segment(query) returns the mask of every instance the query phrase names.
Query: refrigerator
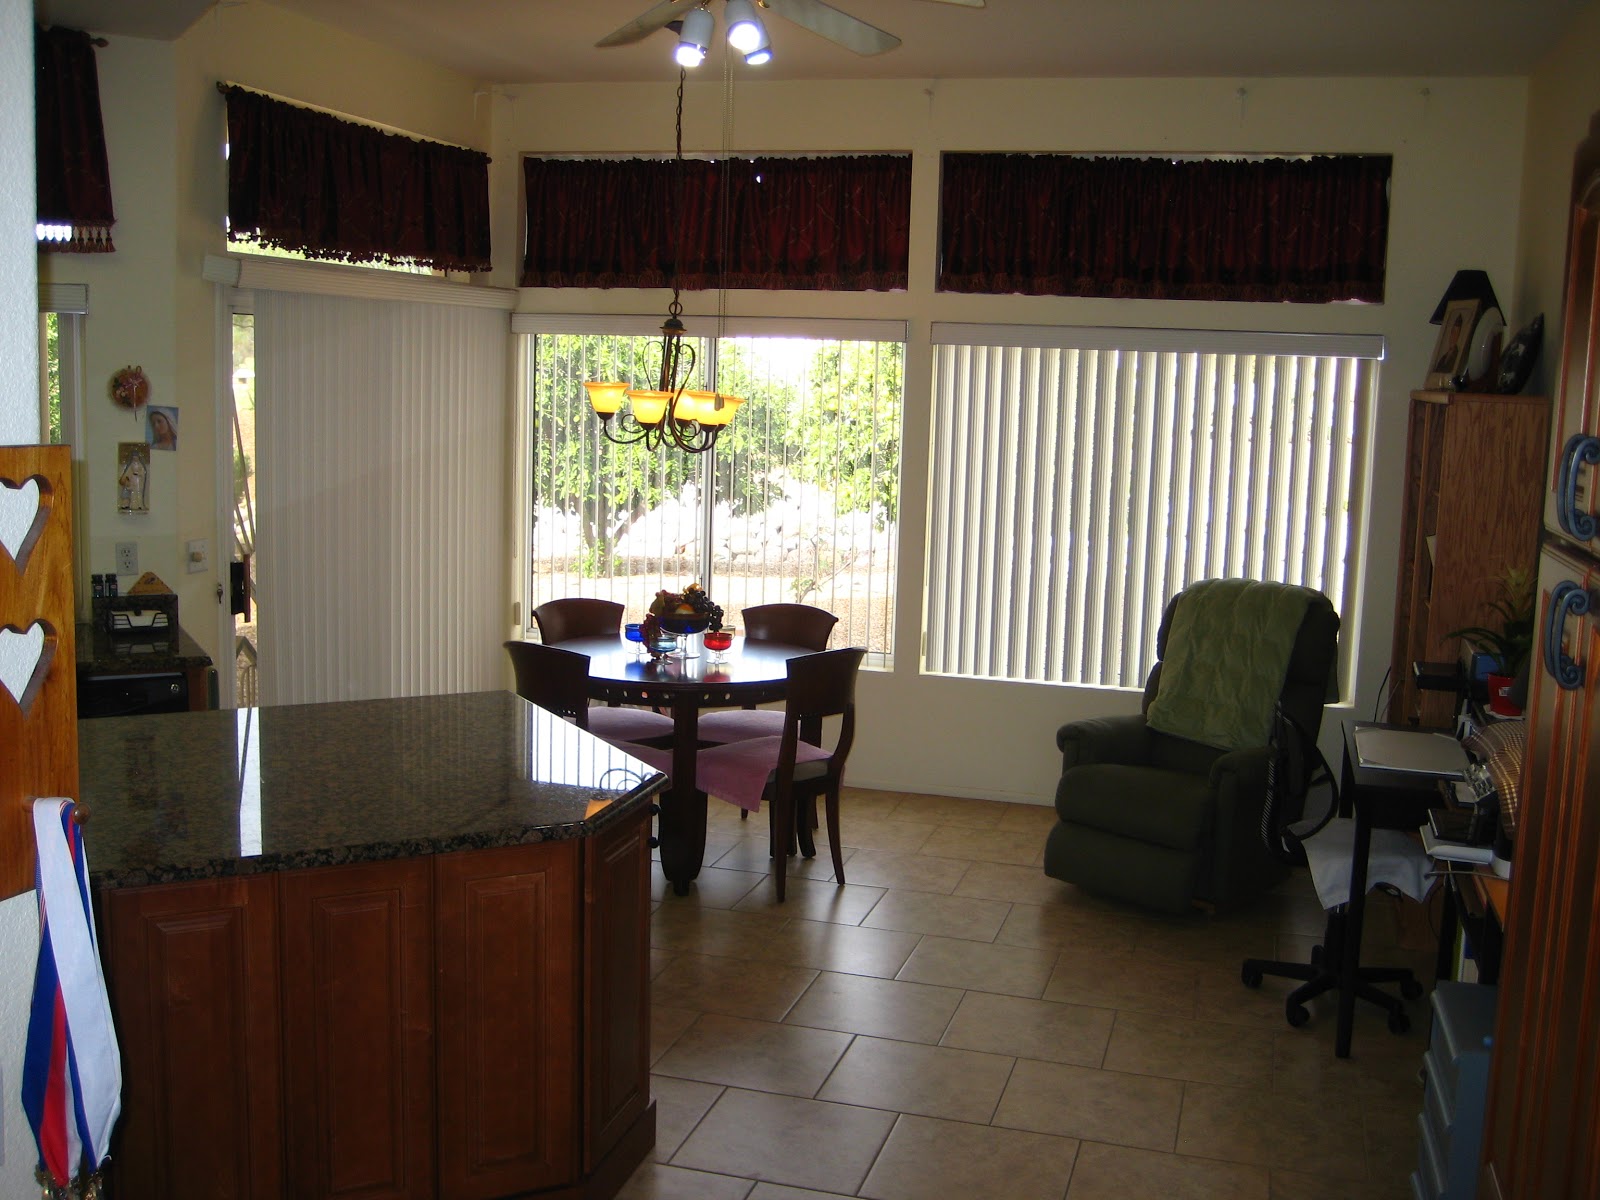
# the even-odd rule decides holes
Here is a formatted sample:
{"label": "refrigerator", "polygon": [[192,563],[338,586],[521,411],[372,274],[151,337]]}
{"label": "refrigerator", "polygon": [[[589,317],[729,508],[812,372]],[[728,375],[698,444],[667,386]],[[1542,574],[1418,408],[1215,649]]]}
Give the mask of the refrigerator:
{"label": "refrigerator", "polygon": [[1600,795],[1600,515],[1600,242],[1600,118],[1598,112],[1574,162],[1563,311],[1549,366],[1554,400],[1539,557],[1539,604],[1527,718],[1527,744],[1514,837],[1504,959],[1500,978],[1480,1194],[1507,1200],[1600,1196]]}

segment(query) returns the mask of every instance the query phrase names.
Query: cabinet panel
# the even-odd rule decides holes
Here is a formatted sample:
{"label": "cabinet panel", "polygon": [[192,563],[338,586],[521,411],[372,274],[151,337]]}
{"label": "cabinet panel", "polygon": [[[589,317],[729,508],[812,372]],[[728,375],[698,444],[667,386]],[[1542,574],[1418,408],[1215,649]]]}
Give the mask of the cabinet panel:
{"label": "cabinet panel", "polygon": [[425,858],[291,872],[280,876],[288,1191],[299,1199],[358,1195],[365,1200],[433,1195],[432,961],[431,874]]}
{"label": "cabinet panel", "polygon": [[1600,759],[1600,570],[1548,549],[1541,563],[1541,635],[1546,628],[1557,587],[1574,582],[1587,592],[1589,611],[1559,622],[1560,652],[1580,670],[1576,687],[1562,688],[1544,668],[1537,672],[1529,712],[1529,742],[1515,852],[1491,1087],[1487,1169],[1499,1194],[1509,1200],[1600,1195],[1600,1150],[1593,1139],[1600,1124],[1600,1026],[1593,1018],[1600,983]]}
{"label": "cabinet panel", "polygon": [[439,1195],[444,1200],[480,1200],[569,1184],[577,1178],[578,1116],[578,841],[557,842],[444,855],[436,860],[436,935],[439,952],[438,992]]}
{"label": "cabinet panel", "polygon": [[585,882],[586,924],[585,1012],[590,1016],[585,1032],[585,1171],[593,1171],[649,1104],[649,812],[588,841]]}
{"label": "cabinet panel", "polygon": [[1549,403],[1544,397],[1417,392],[1411,402],[1391,670],[1390,722],[1448,728],[1454,716],[1455,698],[1451,693],[1418,691],[1411,668],[1416,661],[1452,661],[1461,655],[1459,640],[1447,636],[1456,628],[1497,623],[1489,605],[1500,597],[1500,576],[1507,567],[1532,568],[1537,552],[1539,485],[1549,421]]}
{"label": "cabinet panel", "polygon": [[123,1115],[112,1147],[113,1193],[123,1200],[276,1200],[283,1195],[279,1007],[274,878],[257,876],[222,881],[108,892],[101,896],[101,917],[109,986],[124,1064]]}

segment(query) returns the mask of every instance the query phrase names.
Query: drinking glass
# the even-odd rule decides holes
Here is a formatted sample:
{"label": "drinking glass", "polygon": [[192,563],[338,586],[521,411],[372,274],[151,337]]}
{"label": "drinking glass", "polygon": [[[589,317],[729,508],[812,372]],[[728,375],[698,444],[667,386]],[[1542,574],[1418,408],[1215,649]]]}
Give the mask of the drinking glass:
{"label": "drinking glass", "polygon": [[726,661],[726,651],[731,646],[733,638],[733,630],[727,627],[716,630],[707,630],[704,635],[704,644],[707,649],[712,652],[709,661],[720,664]]}
{"label": "drinking glass", "polygon": [[634,644],[634,660],[640,659],[644,652],[643,638],[641,625],[637,623],[629,623],[624,626],[624,638]]}

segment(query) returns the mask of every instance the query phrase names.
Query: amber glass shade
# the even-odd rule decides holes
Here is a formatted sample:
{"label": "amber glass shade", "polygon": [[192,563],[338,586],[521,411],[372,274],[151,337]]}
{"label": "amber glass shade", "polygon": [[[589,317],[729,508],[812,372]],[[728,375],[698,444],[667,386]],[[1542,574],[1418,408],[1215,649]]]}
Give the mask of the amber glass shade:
{"label": "amber glass shade", "polygon": [[703,404],[697,418],[703,426],[724,426],[731,423],[737,409],[744,401],[742,397],[723,395],[713,395],[710,400]]}
{"label": "amber glass shade", "polygon": [[642,426],[649,427],[659,425],[665,417],[668,405],[672,398],[672,392],[651,390],[632,390],[627,393],[632,403],[633,418]]}
{"label": "amber glass shade", "polygon": [[588,392],[590,402],[595,412],[602,415],[613,415],[619,412],[627,392],[627,385],[619,382],[585,382],[584,386]]}

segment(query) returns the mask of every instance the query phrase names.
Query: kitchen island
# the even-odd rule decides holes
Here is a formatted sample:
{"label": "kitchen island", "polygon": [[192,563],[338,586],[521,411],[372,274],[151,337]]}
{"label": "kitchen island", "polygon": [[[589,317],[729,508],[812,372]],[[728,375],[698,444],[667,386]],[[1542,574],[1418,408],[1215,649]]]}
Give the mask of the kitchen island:
{"label": "kitchen island", "polygon": [[146,1197],[610,1197],[654,1145],[654,1107],[648,1094],[648,932],[651,798],[666,782],[653,769],[507,692],[87,720],[78,723],[81,789],[102,949],[124,1059],[124,1111],[112,1148],[115,1196]]}

